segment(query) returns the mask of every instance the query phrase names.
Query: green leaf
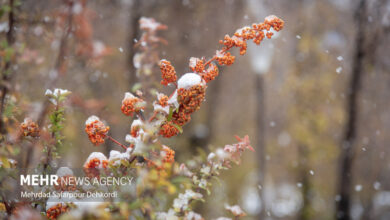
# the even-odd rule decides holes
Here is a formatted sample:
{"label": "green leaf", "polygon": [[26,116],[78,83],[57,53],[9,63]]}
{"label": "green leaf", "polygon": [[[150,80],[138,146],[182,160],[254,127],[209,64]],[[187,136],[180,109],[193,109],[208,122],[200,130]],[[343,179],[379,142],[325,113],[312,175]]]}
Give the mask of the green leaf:
{"label": "green leaf", "polygon": [[172,123],[174,127],[176,127],[179,131],[181,134],[183,131],[183,130],[181,126],[174,123]]}

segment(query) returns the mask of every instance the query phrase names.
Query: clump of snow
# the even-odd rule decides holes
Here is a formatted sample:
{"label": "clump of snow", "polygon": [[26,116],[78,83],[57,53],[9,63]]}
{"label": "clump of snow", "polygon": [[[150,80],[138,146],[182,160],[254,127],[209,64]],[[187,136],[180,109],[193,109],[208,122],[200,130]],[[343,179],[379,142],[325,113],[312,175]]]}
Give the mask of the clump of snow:
{"label": "clump of snow", "polygon": [[343,59],[343,57],[342,56],[338,56],[337,59],[338,61],[342,61]]}
{"label": "clump of snow", "polygon": [[179,107],[179,104],[177,98],[177,90],[175,90],[174,94],[169,98],[168,103],[170,105],[174,105],[176,109],[177,108]]}
{"label": "clump of snow", "polygon": [[173,203],[173,208],[176,210],[185,210],[187,209],[189,204],[189,200],[196,199],[200,199],[204,196],[201,195],[203,194],[197,193],[189,189],[187,189],[184,194],[182,193],[179,194],[178,198],[175,199]]}
{"label": "clump of snow", "polygon": [[215,153],[212,152],[208,155],[207,160],[209,161],[216,157]]}
{"label": "clump of snow", "polygon": [[190,211],[185,217],[186,220],[203,220],[204,218],[199,214],[192,211]]}
{"label": "clump of snow", "polygon": [[158,29],[161,25],[160,23],[155,21],[156,20],[152,18],[142,17],[141,16],[139,23],[140,21],[140,29],[146,30],[148,29],[152,31],[154,31]]}
{"label": "clump of snow", "polygon": [[99,152],[92,152],[87,159],[84,165],[85,165],[91,160],[96,158],[97,159],[101,162],[100,163],[99,167],[95,167],[98,168],[103,168],[103,161],[107,161],[107,158],[103,153]]}
{"label": "clump of snow", "polygon": [[266,17],[265,20],[266,22],[270,22],[276,19],[280,19],[276,16],[274,15],[270,15]]}
{"label": "clump of snow", "polygon": [[165,114],[169,114],[169,105],[168,105],[164,107],[156,103],[153,104],[154,110],[156,112],[163,112]]}
{"label": "clump of snow", "polygon": [[216,57],[221,58],[222,56],[223,58],[225,54],[224,53],[222,50],[217,50],[216,53]]}
{"label": "clump of snow", "polygon": [[110,151],[109,161],[113,163],[114,166],[117,166],[121,164],[121,160],[126,160],[130,158],[130,156],[131,148],[126,149],[126,152],[122,153],[121,153],[118,151],[114,150]]}
{"label": "clump of snow", "polygon": [[143,122],[139,119],[135,119],[137,120],[133,120],[131,127],[134,128],[132,127],[142,126],[143,124]]}
{"label": "clump of snow", "polygon": [[126,100],[129,99],[136,97],[131,93],[130,92],[126,92],[124,96],[124,100],[123,98],[122,103]]}
{"label": "clump of snow", "polygon": [[72,10],[73,14],[80,14],[82,12],[83,8],[83,7],[81,3],[76,3],[75,5],[74,3]]}
{"label": "clump of snow", "polygon": [[87,125],[93,123],[95,121],[100,121],[100,120],[97,116],[93,115],[91,116],[86,120],[85,124]]}
{"label": "clump of snow", "polygon": [[188,89],[192,87],[193,86],[200,84],[202,81],[202,80],[201,76],[195,73],[187,73],[180,77],[180,79],[178,81],[178,86],[179,90],[181,88]]}
{"label": "clump of snow", "polygon": [[156,219],[159,220],[179,220],[179,217],[176,216],[176,212],[172,209],[169,209],[168,212],[157,212],[156,215]]}
{"label": "clump of snow", "polygon": [[60,177],[67,176],[73,176],[73,172],[70,168],[66,167],[61,167],[57,170],[56,174]]}
{"label": "clump of snow", "polygon": [[191,68],[195,68],[198,61],[200,61],[200,59],[195,57],[191,57],[189,61],[189,67]]}
{"label": "clump of snow", "polygon": [[246,215],[244,211],[240,208],[241,207],[237,205],[231,206],[227,204],[225,204],[225,209],[229,211],[235,216],[244,216]]}
{"label": "clump of snow", "polygon": [[242,35],[243,32],[252,29],[248,26],[246,26],[241,28],[240,28],[236,30],[236,33],[240,35]]}
{"label": "clump of snow", "polygon": [[45,95],[46,96],[48,96],[51,103],[52,102],[55,106],[57,103],[57,99],[61,96],[66,96],[70,94],[71,93],[70,91],[65,89],[55,88],[53,91],[49,89],[46,90]]}
{"label": "clump of snow", "polygon": [[106,47],[103,42],[99,41],[94,41],[93,44],[93,56],[96,57],[97,57],[103,54],[103,53],[106,48]]}
{"label": "clump of snow", "polygon": [[336,70],[337,73],[340,74],[342,70],[342,67],[337,67]]}

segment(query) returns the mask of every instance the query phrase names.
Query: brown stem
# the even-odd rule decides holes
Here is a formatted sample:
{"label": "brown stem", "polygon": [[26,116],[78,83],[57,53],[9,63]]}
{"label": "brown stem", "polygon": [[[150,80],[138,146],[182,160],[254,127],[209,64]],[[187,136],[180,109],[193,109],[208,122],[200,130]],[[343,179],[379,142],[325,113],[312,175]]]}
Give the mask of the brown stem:
{"label": "brown stem", "polygon": [[109,136],[107,136],[107,138],[116,144],[120,146],[126,150],[128,147],[127,147],[119,142],[120,141],[115,140],[113,137]]}

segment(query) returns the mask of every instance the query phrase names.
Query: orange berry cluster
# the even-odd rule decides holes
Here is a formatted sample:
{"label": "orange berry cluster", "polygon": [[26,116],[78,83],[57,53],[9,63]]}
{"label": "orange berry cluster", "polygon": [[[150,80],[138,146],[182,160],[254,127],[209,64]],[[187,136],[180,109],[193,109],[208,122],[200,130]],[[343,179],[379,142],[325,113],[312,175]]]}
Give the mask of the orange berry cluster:
{"label": "orange berry cluster", "polygon": [[224,52],[234,47],[240,48],[240,55],[244,55],[247,49],[247,45],[246,40],[253,40],[258,46],[265,37],[270,38],[273,36],[273,32],[271,32],[271,28],[276,31],[280,31],[284,25],[284,21],[277,17],[272,15],[267,17],[263,23],[253,24],[252,27],[245,27],[236,31],[232,37],[226,35],[223,40],[219,42],[225,46],[220,52],[222,56],[217,55],[217,60],[220,65],[231,65],[234,61],[234,56],[227,52]]}
{"label": "orange berry cluster", "polygon": [[159,133],[160,135],[166,138],[169,138],[178,134],[179,132],[178,128],[174,125],[172,121],[166,121],[161,125]]}
{"label": "orange berry cluster", "polygon": [[22,124],[21,122],[20,129],[21,131],[24,136],[37,137],[39,137],[40,133],[40,131],[38,125],[30,119],[26,118]]}
{"label": "orange berry cluster", "polygon": [[96,146],[101,144],[104,143],[104,139],[105,139],[110,128],[110,127],[105,125],[104,123],[99,120],[96,120],[92,122],[87,124],[86,125],[85,130],[91,142]]}
{"label": "orange berry cluster", "polygon": [[84,165],[84,171],[88,177],[92,178],[95,177],[99,177],[100,175],[100,167],[107,168],[108,162],[107,160],[101,160],[97,158],[94,158],[90,160]]}
{"label": "orange berry cluster", "polygon": [[167,85],[170,83],[176,82],[177,80],[176,72],[174,68],[169,61],[165,60],[161,60],[159,64],[162,75],[162,79],[161,84],[166,86]]}
{"label": "orange berry cluster", "polygon": [[204,74],[201,74],[203,80],[207,83],[213,80],[217,77],[219,73],[219,69],[218,68],[215,64],[211,63],[210,63],[209,67],[207,69]]}
{"label": "orange berry cluster", "polygon": [[[236,31],[231,38],[228,34],[219,42],[225,46],[221,50],[217,50],[215,55],[211,59],[207,61],[203,58],[199,58],[191,57],[189,61],[189,67],[195,73],[188,73],[191,74],[197,74],[202,77],[200,81],[197,85],[193,84],[192,87],[186,86],[190,83],[185,80],[182,81],[184,86],[180,86],[180,79],[179,79],[176,92],[178,105],[172,115],[172,120],[162,123],[160,131],[160,135],[167,137],[171,137],[179,133],[178,128],[174,125],[182,126],[191,120],[191,114],[200,108],[200,106],[205,97],[206,83],[207,83],[215,79],[219,74],[219,70],[216,64],[212,63],[213,61],[217,61],[219,65],[232,65],[235,61],[235,57],[228,51],[235,47],[240,49],[240,55],[244,55],[247,50],[247,40],[253,40],[254,43],[259,44],[266,37],[271,38],[273,34],[273,31],[280,31],[284,25],[284,21],[273,15],[265,18],[264,23],[254,24],[250,27],[245,27]],[[160,67],[162,74],[162,84],[167,85],[170,83],[176,83],[177,78],[175,70],[169,61],[163,60],[160,63]]]}
{"label": "orange berry cluster", "polygon": [[189,66],[191,70],[201,75],[202,79],[207,83],[210,81],[214,80],[219,73],[218,67],[215,64],[211,63],[209,65],[207,69],[205,69],[206,67],[204,60],[205,59],[194,58],[196,57],[191,57]]}
{"label": "orange berry cluster", "polygon": [[57,181],[58,185],[54,185],[54,188],[58,191],[75,191],[76,189],[76,185],[75,181],[69,179],[74,178],[74,176],[68,175],[60,177]]}
{"label": "orange berry cluster", "polygon": [[160,151],[160,155],[161,155],[163,159],[161,160],[165,163],[172,163],[174,162],[175,152],[175,151],[168,147],[164,145],[161,152]]}
{"label": "orange berry cluster", "polygon": [[203,59],[195,58],[196,57],[192,57],[190,58],[190,62],[189,66],[192,71],[199,73],[203,73],[203,72],[205,68],[205,64],[203,63],[205,63]]}
{"label": "orange berry cluster", "polygon": [[207,86],[199,84],[194,86],[187,90],[182,88],[177,90],[178,96],[178,101],[180,105],[179,110],[180,112],[180,108],[184,109],[185,114],[191,114],[200,108],[200,106],[203,101],[205,97],[206,87]]}
{"label": "orange berry cluster", "polygon": [[60,215],[68,211],[69,211],[70,208],[65,204],[59,203],[52,207],[47,210],[46,213],[47,218],[53,220],[57,219]]}
{"label": "orange berry cluster", "polygon": [[145,109],[144,102],[145,101],[137,97],[130,97],[132,98],[127,98],[122,101],[121,111],[127,116],[133,116],[133,114],[141,111]]}
{"label": "orange berry cluster", "polygon": [[231,55],[231,53],[230,52],[218,51],[217,53],[216,60],[217,60],[219,65],[231,65],[233,64],[235,60],[235,56]]}
{"label": "orange berry cluster", "polygon": [[167,96],[163,94],[159,94],[158,97],[158,104],[162,106],[163,107],[167,106],[168,104],[168,100],[169,100],[168,96]]}

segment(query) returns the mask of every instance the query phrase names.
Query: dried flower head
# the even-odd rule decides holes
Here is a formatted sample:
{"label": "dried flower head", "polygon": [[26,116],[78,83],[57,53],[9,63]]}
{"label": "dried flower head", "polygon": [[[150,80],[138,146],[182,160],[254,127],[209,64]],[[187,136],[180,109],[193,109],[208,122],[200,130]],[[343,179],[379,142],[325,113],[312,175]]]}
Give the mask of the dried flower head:
{"label": "dried flower head", "polygon": [[204,101],[205,96],[206,86],[201,84],[200,84],[192,86],[190,89],[184,89],[182,88],[177,90],[178,96],[178,101],[180,105],[184,110],[186,114],[191,114],[200,108],[201,103]]}
{"label": "dried flower head", "polygon": [[219,73],[219,69],[218,68],[215,64],[211,63],[210,64],[206,71],[204,72],[206,73],[201,74],[203,80],[207,83],[213,80],[217,77]]}
{"label": "dried flower head", "polygon": [[92,153],[91,153],[84,164],[83,169],[84,167],[84,171],[88,177],[99,177],[100,175],[100,171],[101,169],[105,169],[107,167],[108,163],[107,157],[102,153],[98,152],[94,152]]}
{"label": "dried flower head", "polygon": [[138,120],[134,120],[131,126],[131,128],[130,132],[131,136],[136,137],[138,137],[140,130],[142,130],[142,128],[143,122],[141,120],[137,119]]}
{"label": "dried flower head", "polygon": [[147,104],[141,99],[128,92],[126,92],[123,100],[122,101],[121,111],[126,115],[129,116],[133,116],[134,113],[137,113],[144,110],[145,108],[145,104]]}
{"label": "dried flower head", "polygon": [[86,125],[85,130],[88,135],[89,138],[92,143],[97,146],[98,145],[102,143],[104,143],[104,139],[105,139],[110,128],[103,123],[97,116],[90,116],[87,120],[85,124]]}
{"label": "dried flower head", "polygon": [[168,104],[168,98],[169,100],[168,96],[165,95],[161,93],[159,93],[157,94],[158,104],[161,105],[163,107],[167,106]]}
{"label": "dried flower head", "polygon": [[63,203],[59,203],[55,205],[54,205],[47,209],[46,214],[47,218],[53,220],[57,219],[58,217],[64,213],[68,212],[70,209],[71,208],[67,205]]}
{"label": "dried flower head", "polygon": [[23,123],[21,123],[20,127],[21,131],[24,136],[37,137],[39,137],[40,133],[40,131],[38,125],[29,118],[25,118]]}
{"label": "dried flower head", "polygon": [[173,125],[175,124],[171,121],[166,121],[161,125],[159,133],[160,135],[166,138],[169,138],[178,134],[179,132],[179,128],[178,130],[177,125]]}
{"label": "dried flower head", "polygon": [[75,191],[76,189],[76,184],[75,177],[72,170],[70,168],[66,167],[61,167],[57,170],[56,175],[59,177],[57,181],[58,185],[54,185],[54,188],[58,191]]}
{"label": "dried flower head", "polygon": [[203,72],[205,68],[204,62],[205,63],[203,59],[195,58],[196,57],[191,57],[189,62],[189,66],[192,71],[199,73],[203,73]]}
{"label": "dried flower head", "polygon": [[176,72],[174,68],[169,61],[168,61],[164,59],[162,60],[161,60],[159,64],[162,75],[162,79],[161,84],[166,86],[167,85],[170,83],[173,83],[177,81],[177,79]]}
{"label": "dried flower head", "polygon": [[161,157],[163,158],[162,161],[166,163],[172,163],[174,162],[175,152],[175,151],[168,147],[164,145],[163,144],[162,150],[160,152]]}
{"label": "dried flower head", "polygon": [[230,52],[226,52],[222,50],[218,50],[216,53],[216,60],[217,60],[219,65],[231,65],[233,64],[235,60],[235,56],[231,55],[231,53]]}

